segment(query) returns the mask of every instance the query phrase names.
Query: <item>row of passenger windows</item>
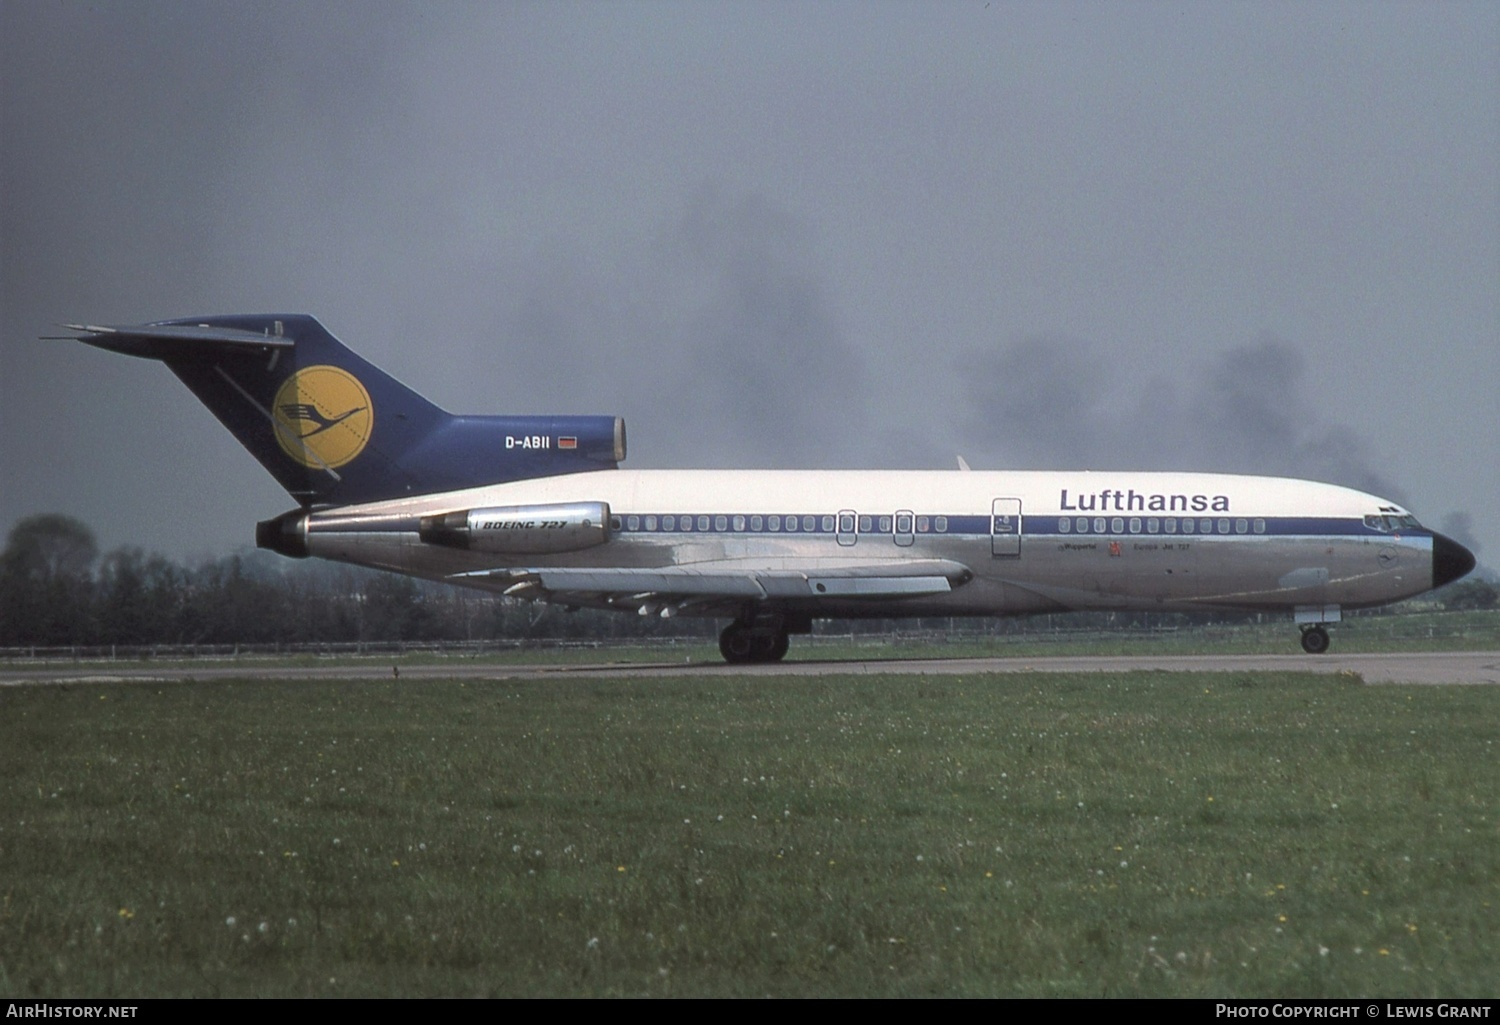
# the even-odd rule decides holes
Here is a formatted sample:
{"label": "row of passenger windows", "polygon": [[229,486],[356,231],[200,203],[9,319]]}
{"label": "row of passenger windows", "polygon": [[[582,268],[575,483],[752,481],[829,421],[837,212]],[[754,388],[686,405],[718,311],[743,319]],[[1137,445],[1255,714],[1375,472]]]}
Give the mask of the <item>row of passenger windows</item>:
{"label": "row of passenger windows", "polygon": [[683,532],[708,532],[831,533],[854,534],[858,524],[858,533],[908,534],[913,533],[947,533],[948,517],[917,515],[906,512],[882,516],[862,515],[846,512],[838,515],[784,515],[696,515],[636,515],[611,517],[612,530]]}
{"label": "row of passenger windows", "polygon": [[[904,512],[893,515],[871,516],[845,512],[838,515],[634,515],[612,517],[611,528],[615,531],[679,532],[824,533],[855,534],[875,534],[948,533],[948,517],[919,515]],[[1081,517],[1060,517],[1057,522],[1059,533],[1098,534],[1229,534],[1266,533],[1267,524],[1264,518],[1201,518]]]}
{"label": "row of passenger windows", "polygon": [[[1257,534],[1266,533],[1266,519],[1257,518],[1252,521],[1245,518],[1196,519],[1184,517],[1180,523],[1180,532],[1184,534],[1227,534],[1231,533],[1244,534],[1252,531]],[[1127,519],[1120,517],[1108,519],[1102,517],[1077,517],[1074,521],[1062,516],[1058,522],[1059,533],[1123,534],[1127,532]],[[1166,533],[1171,534],[1179,533],[1179,520],[1174,516],[1163,519],[1132,517],[1128,521],[1128,534],[1138,534],[1144,532],[1148,534]]]}

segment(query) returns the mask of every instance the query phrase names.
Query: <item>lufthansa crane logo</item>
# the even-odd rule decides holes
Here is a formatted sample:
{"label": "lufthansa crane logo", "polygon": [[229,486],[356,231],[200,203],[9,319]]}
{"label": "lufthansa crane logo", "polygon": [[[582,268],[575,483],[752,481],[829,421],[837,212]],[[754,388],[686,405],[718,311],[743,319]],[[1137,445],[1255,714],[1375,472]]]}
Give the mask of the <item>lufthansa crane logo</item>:
{"label": "lufthansa crane logo", "polygon": [[330,469],[345,465],[360,454],[368,442],[373,425],[373,411],[369,393],[352,374],[336,366],[316,365],[295,371],[279,388],[273,401],[272,415],[278,442],[285,453],[303,466],[318,469]]}

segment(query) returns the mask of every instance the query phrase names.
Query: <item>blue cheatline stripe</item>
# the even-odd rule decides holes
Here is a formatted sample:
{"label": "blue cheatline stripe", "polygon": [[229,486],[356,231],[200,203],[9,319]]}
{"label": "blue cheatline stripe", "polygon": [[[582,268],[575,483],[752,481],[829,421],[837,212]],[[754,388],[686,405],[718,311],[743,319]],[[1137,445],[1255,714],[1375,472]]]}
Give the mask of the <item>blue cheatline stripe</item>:
{"label": "blue cheatline stripe", "polygon": [[[1378,538],[1425,537],[1431,534],[1425,528],[1388,532],[1367,527],[1360,517],[1249,517],[1221,515],[1185,517],[1150,517],[1114,514],[1103,516],[1032,516],[1025,519],[1024,534],[1028,536],[1080,536],[1115,535],[1157,537],[1233,536],[1348,536]],[[1158,528],[1154,533],[1148,529],[1152,518],[1157,521]],[[1086,521],[1086,529],[1081,531],[1076,528],[1080,519]],[[1103,519],[1104,530],[1095,530],[1096,522]],[[1194,524],[1191,532],[1183,528],[1189,519]],[[1177,526],[1175,531],[1167,530],[1169,520]],[[1114,529],[1118,521],[1124,529]],[[1138,529],[1131,530],[1132,523],[1138,524]],[[1242,522],[1246,525],[1243,531],[1238,528]],[[1063,521],[1071,528],[1064,530]],[[1206,522],[1211,529],[1202,529]],[[1227,522],[1228,530],[1220,529]]]}
{"label": "blue cheatline stripe", "polygon": [[[1216,515],[1178,516],[1143,516],[1135,514],[1081,515],[1025,515],[1022,519],[1022,537],[1063,537],[1120,536],[1173,538],[1284,536],[1360,536],[1376,538],[1430,537],[1425,527],[1390,533],[1368,527],[1359,517],[1249,517]],[[835,535],[839,533],[837,515],[825,513],[811,514],[729,513],[693,514],[615,513],[611,528],[618,533],[659,534],[747,534],[757,536]],[[990,537],[992,524],[990,515],[916,514],[912,532],[920,536]],[[894,530],[857,532],[864,537],[890,537]],[[892,514],[860,514],[860,518],[894,520]],[[773,516],[783,524],[779,530],[769,529]],[[785,523],[794,519],[798,522],[795,530],[788,529]],[[1152,519],[1157,520],[1157,531],[1148,530]],[[1194,524],[1191,532],[1183,528],[1188,519]],[[1168,520],[1177,526],[1174,532],[1168,530]],[[1086,522],[1083,530],[1076,529],[1080,519]],[[810,528],[803,525],[808,518],[813,522]],[[1222,521],[1228,525],[1227,531],[1220,529]],[[1102,519],[1103,530],[1094,529]],[[1242,520],[1246,530],[1237,529]],[[940,521],[946,529],[937,530]]]}

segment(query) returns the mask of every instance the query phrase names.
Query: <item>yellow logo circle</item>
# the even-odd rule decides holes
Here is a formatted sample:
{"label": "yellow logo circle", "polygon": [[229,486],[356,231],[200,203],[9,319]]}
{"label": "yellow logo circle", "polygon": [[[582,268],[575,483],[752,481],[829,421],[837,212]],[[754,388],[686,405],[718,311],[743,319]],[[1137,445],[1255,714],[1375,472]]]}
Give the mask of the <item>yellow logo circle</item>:
{"label": "yellow logo circle", "polygon": [[279,388],[273,401],[272,413],[278,442],[285,453],[304,466],[317,469],[340,467],[357,457],[367,444],[373,425],[373,410],[369,393],[353,375],[332,365],[316,365],[295,371]]}

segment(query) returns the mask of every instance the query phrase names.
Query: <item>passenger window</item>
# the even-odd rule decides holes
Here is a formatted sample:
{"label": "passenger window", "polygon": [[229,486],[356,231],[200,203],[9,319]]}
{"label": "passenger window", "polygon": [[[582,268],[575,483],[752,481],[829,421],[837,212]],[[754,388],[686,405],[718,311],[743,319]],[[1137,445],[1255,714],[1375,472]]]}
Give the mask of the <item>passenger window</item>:
{"label": "passenger window", "polygon": [[771,515],[768,521],[770,532],[779,532],[781,529],[781,517],[778,515]]}
{"label": "passenger window", "polygon": [[1190,518],[1184,518],[1182,525],[1183,532],[1187,534],[1191,534],[1195,532],[1195,521]]}
{"label": "passenger window", "polygon": [[1084,517],[1078,517],[1076,523],[1076,528],[1078,533],[1088,533],[1088,519]]}
{"label": "passenger window", "polygon": [[645,529],[648,531],[655,531],[657,528],[657,517],[653,515],[645,517]]}
{"label": "passenger window", "polygon": [[668,515],[663,517],[662,523],[664,531],[675,531],[676,527],[676,520],[675,516]]}
{"label": "passenger window", "polygon": [[860,533],[870,533],[873,529],[873,517],[866,515],[861,515],[858,520]]}
{"label": "passenger window", "polygon": [[733,520],[733,529],[737,532],[741,532],[745,530],[746,526],[746,518],[742,515],[736,515]]}
{"label": "passenger window", "polygon": [[918,516],[916,521],[917,525],[917,531],[924,533],[929,531],[929,517],[925,516]]}
{"label": "passenger window", "polygon": [[639,529],[640,522],[639,517],[635,515],[632,515],[627,518],[628,530],[635,531]]}
{"label": "passenger window", "polygon": [[1094,518],[1093,525],[1093,529],[1094,533],[1101,534],[1105,533],[1106,527],[1106,521],[1103,517]]}
{"label": "passenger window", "polygon": [[1254,532],[1257,534],[1264,534],[1266,531],[1266,520],[1262,518],[1256,518],[1254,521]]}
{"label": "passenger window", "polygon": [[1071,520],[1066,517],[1060,517],[1058,523],[1058,528],[1060,533],[1069,533],[1071,529]]}
{"label": "passenger window", "polygon": [[1124,518],[1116,517],[1111,520],[1111,532],[1117,534],[1124,533]]}
{"label": "passenger window", "polygon": [[948,522],[946,516],[936,516],[934,523],[936,531],[940,533],[946,533],[948,529]]}
{"label": "passenger window", "polygon": [[802,518],[802,528],[804,532],[813,532],[816,528],[816,521],[815,517],[809,515]]}
{"label": "passenger window", "polygon": [[1146,522],[1146,528],[1148,533],[1155,534],[1159,532],[1159,520],[1156,518],[1148,518]]}
{"label": "passenger window", "polygon": [[1239,534],[1243,534],[1248,532],[1248,522],[1245,518],[1240,518],[1235,521],[1235,532]]}
{"label": "passenger window", "polygon": [[896,532],[902,534],[912,533],[912,518],[910,514],[901,514],[896,516]]}
{"label": "passenger window", "polygon": [[834,528],[834,517],[830,515],[826,515],[822,517],[822,528],[823,532],[832,532]]}
{"label": "passenger window", "polygon": [[622,522],[620,516],[612,516],[610,521],[612,530],[617,532],[622,529]]}
{"label": "passenger window", "polygon": [[1230,531],[1230,521],[1226,518],[1221,518],[1218,522],[1218,532],[1222,534],[1228,534]]}
{"label": "passenger window", "polygon": [[1165,520],[1165,532],[1171,534],[1176,534],[1178,525],[1175,517],[1170,517]]}
{"label": "passenger window", "polygon": [[1129,527],[1130,534],[1138,534],[1141,530],[1141,518],[1130,518]]}
{"label": "passenger window", "polygon": [[842,533],[851,533],[855,531],[856,519],[853,513],[840,514],[839,521],[839,531]]}
{"label": "passenger window", "polygon": [[1211,534],[1213,531],[1213,522],[1209,519],[1202,519],[1199,523],[1199,534]]}
{"label": "passenger window", "polygon": [[685,532],[691,532],[693,528],[693,522],[691,516],[684,515],[681,519],[681,530]]}
{"label": "passenger window", "polygon": [[709,517],[706,515],[701,515],[697,517],[697,529],[700,531],[707,531],[709,528]]}
{"label": "passenger window", "polygon": [[755,515],[750,518],[750,529],[754,532],[760,532],[763,528],[763,516]]}
{"label": "passenger window", "polygon": [[889,533],[892,529],[892,517],[888,516],[880,516],[878,522],[878,531],[881,533]]}

